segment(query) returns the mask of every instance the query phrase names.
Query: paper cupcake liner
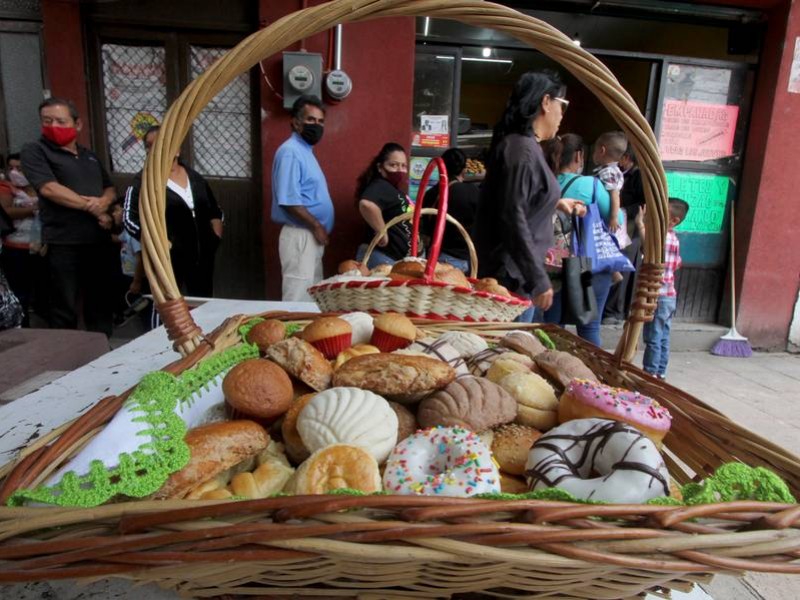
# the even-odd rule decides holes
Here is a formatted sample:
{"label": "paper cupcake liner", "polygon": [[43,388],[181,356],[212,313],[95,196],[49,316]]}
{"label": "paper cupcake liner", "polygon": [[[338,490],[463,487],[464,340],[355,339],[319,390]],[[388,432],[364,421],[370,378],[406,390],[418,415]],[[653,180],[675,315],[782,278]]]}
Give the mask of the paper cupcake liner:
{"label": "paper cupcake liner", "polygon": [[326,359],[331,360],[335,359],[340,352],[352,346],[352,332],[340,335],[309,342],[324,355]]}
{"label": "paper cupcake liner", "polygon": [[370,343],[378,348],[382,352],[387,353],[404,348],[410,345],[414,341],[408,339],[390,334],[376,327],[373,331],[372,337]]}

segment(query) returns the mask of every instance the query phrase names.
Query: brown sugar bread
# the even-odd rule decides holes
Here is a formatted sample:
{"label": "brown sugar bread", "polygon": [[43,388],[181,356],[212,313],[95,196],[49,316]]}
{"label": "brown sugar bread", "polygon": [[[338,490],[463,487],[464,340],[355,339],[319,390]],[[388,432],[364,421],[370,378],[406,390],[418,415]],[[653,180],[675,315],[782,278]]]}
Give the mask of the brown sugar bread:
{"label": "brown sugar bread", "polygon": [[389,401],[389,406],[393,409],[397,416],[398,422],[398,428],[397,443],[405,439],[417,431],[419,428],[415,415],[404,406],[398,403]]}
{"label": "brown sugar bread", "polygon": [[510,332],[500,339],[498,343],[501,346],[506,347],[516,352],[527,356],[533,359],[538,355],[548,350],[535,335],[529,332],[520,330]]}
{"label": "brown sugar bread", "polygon": [[509,375],[499,382],[500,386],[508,392],[518,402],[518,411],[516,423],[533,427],[541,431],[546,431],[554,427],[558,420],[558,400],[553,389],[545,379],[533,372],[516,372]]}
{"label": "brown sugar bread", "polygon": [[572,379],[583,379],[591,381],[598,381],[597,376],[578,358],[570,353],[556,350],[547,350],[539,354],[534,359],[538,367],[540,372],[559,385],[561,389],[565,388]]}
{"label": "brown sugar bread", "polygon": [[514,475],[523,475],[530,448],[542,434],[538,429],[513,423],[498,427],[494,432],[491,448],[493,455],[503,472]]}
{"label": "brown sugar bread", "polygon": [[225,399],[234,414],[266,421],[273,419],[287,411],[291,404],[293,396],[292,382],[284,370],[273,362],[259,358],[244,360],[231,369],[224,378],[222,388]]}
{"label": "brown sugar bread", "polygon": [[423,356],[380,353],[362,356],[351,359],[334,373],[333,386],[355,387],[369,390],[388,399],[403,403],[414,402],[433,392],[446,386],[456,378],[456,372],[452,367],[442,361]]}
{"label": "brown sugar bread", "polygon": [[303,443],[302,439],[297,429],[297,419],[301,411],[316,394],[312,393],[300,397],[294,400],[284,417],[281,427],[281,433],[283,441],[285,445],[286,453],[291,461],[295,464],[300,464],[309,457],[310,453]]}
{"label": "brown sugar bread", "polygon": [[467,428],[477,433],[514,420],[517,415],[517,402],[511,395],[498,385],[486,379],[467,376],[456,379],[446,387],[436,392],[421,402],[417,414],[417,418],[422,428],[439,426]]}
{"label": "brown sugar bread", "polygon": [[313,494],[323,494],[342,488],[358,490],[367,493],[381,492],[381,478],[377,461],[370,453],[360,447],[343,444],[335,444],[321,449],[310,456],[297,470],[292,486],[292,492],[298,495]]}
{"label": "brown sugar bread", "polygon": [[292,337],[272,345],[267,350],[267,357],[275,362],[290,374],[317,391],[322,391],[330,387],[333,370],[331,365],[319,351],[306,341],[300,338]]}
{"label": "brown sugar bread", "polygon": [[222,472],[246,460],[252,459],[268,446],[270,439],[265,429],[253,421],[241,420],[216,423],[193,429],[186,434],[185,439],[191,454],[189,462],[183,469],[171,475],[162,487],[153,495],[153,499],[178,499],[186,497],[193,489],[213,479]]}
{"label": "brown sugar bread", "polygon": [[349,322],[337,317],[321,317],[314,320],[303,329],[303,338],[321,352],[329,360],[335,359],[338,354],[352,345],[352,328]]}
{"label": "brown sugar bread", "polygon": [[406,316],[395,313],[384,313],[374,318],[373,325],[374,326],[370,344],[377,347],[382,352],[391,352],[408,346],[417,338],[417,330],[415,325]]}
{"label": "brown sugar bread", "polygon": [[261,353],[264,354],[269,346],[282,340],[286,337],[286,329],[284,323],[278,320],[270,319],[259,323],[252,327],[247,336],[247,341],[257,345]]}

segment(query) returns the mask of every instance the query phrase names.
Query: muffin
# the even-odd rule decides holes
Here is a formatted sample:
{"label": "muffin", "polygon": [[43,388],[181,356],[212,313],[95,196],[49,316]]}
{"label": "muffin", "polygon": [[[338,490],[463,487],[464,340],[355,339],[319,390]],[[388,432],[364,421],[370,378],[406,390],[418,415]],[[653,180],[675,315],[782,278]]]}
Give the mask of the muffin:
{"label": "muffin", "polygon": [[352,345],[352,328],[349,323],[337,317],[322,317],[314,320],[303,330],[303,338],[321,352],[329,360],[335,359],[338,354]]}
{"label": "muffin", "polygon": [[280,321],[272,319],[257,323],[250,331],[247,336],[247,341],[252,344],[256,344],[261,352],[264,353],[267,347],[284,339],[286,335],[286,329],[284,324]]}
{"label": "muffin", "polygon": [[374,318],[374,328],[370,344],[377,347],[382,352],[388,353],[409,346],[416,338],[417,330],[413,323],[405,316],[395,313],[385,313]]}
{"label": "muffin", "polygon": [[222,386],[224,396],[231,413],[238,418],[247,417],[268,423],[287,411],[292,404],[293,392],[291,380],[285,371],[276,364],[264,359],[256,358],[246,360],[233,367],[224,378]]}

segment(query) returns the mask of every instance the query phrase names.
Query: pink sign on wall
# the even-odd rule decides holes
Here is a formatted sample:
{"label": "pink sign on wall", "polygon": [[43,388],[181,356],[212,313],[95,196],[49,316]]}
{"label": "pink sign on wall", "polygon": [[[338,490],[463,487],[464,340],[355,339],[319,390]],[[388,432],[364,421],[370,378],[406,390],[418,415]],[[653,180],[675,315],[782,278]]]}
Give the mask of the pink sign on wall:
{"label": "pink sign on wall", "polygon": [[674,160],[697,161],[711,160],[731,155],[733,151],[733,144],[739,110],[739,106],[705,103],[692,101],[666,100],[664,104],[659,143],[662,160],[667,161]]}

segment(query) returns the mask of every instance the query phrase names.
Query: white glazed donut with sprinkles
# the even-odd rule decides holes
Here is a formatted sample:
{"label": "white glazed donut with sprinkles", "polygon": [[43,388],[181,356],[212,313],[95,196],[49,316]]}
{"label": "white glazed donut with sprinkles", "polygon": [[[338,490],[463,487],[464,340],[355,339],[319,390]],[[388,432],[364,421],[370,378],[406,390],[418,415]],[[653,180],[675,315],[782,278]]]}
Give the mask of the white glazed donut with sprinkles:
{"label": "white glazed donut with sprinkles", "polygon": [[409,495],[435,495],[453,497],[468,497],[485,493],[500,493],[499,471],[486,444],[473,432],[459,428],[435,427],[419,431],[398,444],[389,456],[383,478],[384,490],[392,494]]}

